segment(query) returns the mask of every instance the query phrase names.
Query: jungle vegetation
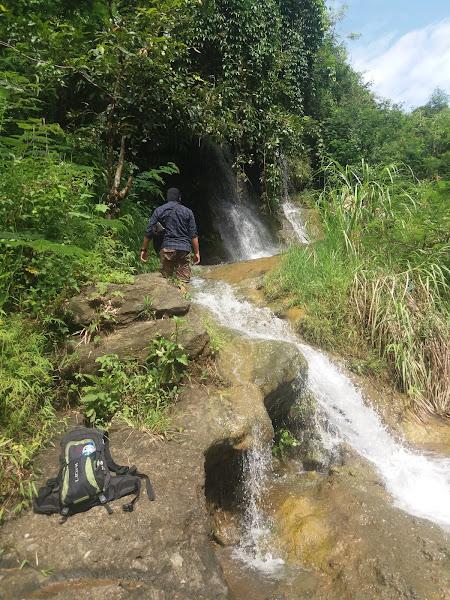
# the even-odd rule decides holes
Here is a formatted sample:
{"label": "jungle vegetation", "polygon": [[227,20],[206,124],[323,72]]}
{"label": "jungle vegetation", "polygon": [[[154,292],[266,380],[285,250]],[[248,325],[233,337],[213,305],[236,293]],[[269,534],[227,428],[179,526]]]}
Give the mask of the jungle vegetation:
{"label": "jungle vegetation", "polygon": [[[73,388],[59,376],[66,357],[60,351],[68,331],[58,315],[60,303],[87,282],[125,282],[142,268],[137,259],[144,221],[159,202],[164,184],[178,172],[177,161],[198,140],[210,139],[231,149],[238,177],[252,178],[264,210],[275,218],[283,193],[283,168],[288,172],[292,193],[316,212],[323,236],[308,248],[291,248],[274,276],[266,283],[267,293],[287,304],[307,306],[306,316],[299,324],[300,332],[313,343],[350,353],[360,371],[388,369],[419,414],[431,412],[450,417],[448,333],[448,202],[450,174],[450,111],[448,94],[437,88],[426,104],[408,113],[389,100],[377,97],[347,62],[345,46],[335,33],[336,15],[328,13],[322,0],[3,0],[0,4],[0,352],[0,498],[19,488],[24,506],[34,492],[28,478],[32,456],[50,435],[57,410],[73,401]],[[108,381],[122,380],[127,369],[145,388],[149,374],[111,360],[103,365]]]}

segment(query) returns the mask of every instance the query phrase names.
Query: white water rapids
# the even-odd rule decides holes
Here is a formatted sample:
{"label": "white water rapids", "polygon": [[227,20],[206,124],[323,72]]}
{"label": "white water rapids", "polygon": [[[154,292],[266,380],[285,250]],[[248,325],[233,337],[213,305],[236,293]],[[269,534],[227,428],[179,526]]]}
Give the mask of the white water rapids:
{"label": "white water rapids", "polygon": [[298,341],[287,322],[277,318],[268,308],[257,308],[247,301],[238,299],[230,285],[221,281],[208,281],[194,277],[195,302],[205,306],[214,314],[217,322],[226,327],[234,329],[251,338],[284,341],[296,343],[308,362],[308,384],[316,399],[325,411],[338,436],[337,442],[347,442],[362,456],[374,464],[396,506],[413,515],[427,519],[450,531],[450,458],[430,454],[425,455],[415,451],[393,437],[385,428],[376,412],[366,405],[360,392],[346,375],[322,353]]}

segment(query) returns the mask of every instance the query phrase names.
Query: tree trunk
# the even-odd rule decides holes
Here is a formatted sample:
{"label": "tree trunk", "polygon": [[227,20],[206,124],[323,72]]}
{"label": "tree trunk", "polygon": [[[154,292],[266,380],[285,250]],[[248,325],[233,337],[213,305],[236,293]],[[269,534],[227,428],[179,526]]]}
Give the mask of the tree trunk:
{"label": "tree trunk", "polygon": [[122,133],[120,150],[118,162],[115,172],[114,178],[113,179],[114,165],[114,159],[113,136],[111,131],[109,143],[108,170],[108,186],[111,186],[107,194],[107,204],[110,210],[105,218],[114,219],[119,216],[121,202],[125,197],[132,185],[133,177],[130,176],[125,186],[119,191],[123,168],[125,160],[125,135]]}

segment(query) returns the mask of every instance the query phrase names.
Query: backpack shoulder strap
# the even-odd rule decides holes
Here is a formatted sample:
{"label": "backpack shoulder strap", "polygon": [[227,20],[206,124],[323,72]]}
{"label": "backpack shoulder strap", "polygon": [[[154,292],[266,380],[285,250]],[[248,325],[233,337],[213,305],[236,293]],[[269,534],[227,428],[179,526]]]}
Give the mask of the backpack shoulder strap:
{"label": "backpack shoulder strap", "polygon": [[165,219],[163,224],[166,229],[167,227],[178,207],[178,203],[171,211],[166,219]]}
{"label": "backpack shoulder strap", "polygon": [[61,509],[59,491],[58,493],[59,482],[59,478],[53,478],[48,480],[46,486],[39,488],[38,494],[33,501],[33,508],[34,512],[44,514],[50,514],[59,513]]}
{"label": "backpack shoulder strap", "polygon": [[[125,474],[135,476],[145,481],[146,485],[147,494],[150,501],[154,501],[155,498],[149,477],[145,474],[138,471],[136,466],[130,466],[132,467],[118,465],[112,458],[109,446],[109,439],[106,431],[103,439],[104,443],[104,453],[107,465],[110,470],[120,476]],[[132,507],[124,510],[133,510],[133,506],[139,495],[139,490],[136,498],[130,503]]]}
{"label": "backpack shoulder strap", "polygon": [[150,501],[154,501],[155,499],[154,493],[151,484],[149,477],[145,474],[138,471],[136,466],[133,465],[133,466],[129,468],[128,473],[137,477],[144,480],[146,484],[147,495]]}
{"label": "backpack shoulder strap", "polygon": [[121,466],[116,463],[112,458],[110,450],[108,433],[104,430],[102,441],[103,446],[103,450],[107,466],[109,470],[120,475],[124,474],[128,471],[129,467],[125,466]]}

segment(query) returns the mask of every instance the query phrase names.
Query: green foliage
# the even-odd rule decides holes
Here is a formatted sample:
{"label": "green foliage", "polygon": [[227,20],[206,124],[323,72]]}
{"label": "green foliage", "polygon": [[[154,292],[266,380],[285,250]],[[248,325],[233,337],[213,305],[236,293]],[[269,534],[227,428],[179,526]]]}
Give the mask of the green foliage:
{"label": "green foliage", "polygon": [[142,310],[139,314],[139,318],[146,319],[154,319],[155,317],[155,311],[152,307],[153,305],[154,297],[152,296],[145,296],[144,298],[143,296]]}
{"label": "green foliage", "polygon": [[131,197],[123,202],[121,208],[122,219],[126,222],[127,227],[117,233],[117,238],[122,244],[131,251],[135,259],[132,265],[136,272],[156,272],[159,268],[159,256],[155,252],[151,243],[149,247],[148,262],[144,263],[139,260],[142,245],[143,233],[155,206],[137,202],[131,193]]}
{"label": "green foliage", "polygon": [[432,263],[413,268],[401,273],[391,273],[362,270],[355,277],[352,293],[359,314],[361,326],[379,355],[387,360],[392,366],[401,388],[410,398],[419,415],[428,412],[446,416],[450,415],[449,391],[450,369],[450,315],[448,309],[448,285],[447,289],[447,302],[443,301],[441,289],[446,276],[440,267]]}
{"label": "green foliage", "polygon": [[199,5],[193,35],[193,45],[201,51],[193,57],[193,63],[205,81],[213,81],[214,87],[208,94],[206,132],[220,142],[226,141],[234,147],[237,166],[243,175],[247,166],[256,164],[260,171],[260,180],[263,202],[273,207],[281,196],[282,182],[280,168],[280,152],[304,151],[302,136],[303,127],[302,118],[307,95],[312,87],[314,58],[323,36],[324,8],[322,1],[312,0],[301,2],[262,2],[258,0],[234,0],[230,1],[213,0]]}
{"label": "green foliage", "polygon": [[283,458],[287,449],[291,447],[297,447],[300,443],[292,434],[288,429],[280,428],[276,433],[274,445],[272,449],[273,455],[276,457]]}
{"label": "green foliage", "polygon": [[175,334],[169,340],[159,337],[151,340],[148,357],[144,365],[132,360],[120,361],[116,355],[105,355],[96,360],[100,363],[99,374],[82,376],[83,381],[87,380],[89,384],[83,386],[81,401],[86,410],[86,416],[93,426],[108,426],[113,418],[121,419],[134,426],[165,436],[169,435],[170,421],[170,411],[180,391],[178,384],[185,375],[188,364],[188,357],[183,348],[177,343]]}
{"label": "green foliage", "polygon": [[298,306],[307,307],[303,316],[298,323],[299,332],[309,341],[325,348],[347,348],[348,340],[343,333],[352,322],[352,308],[348,299],[349,289],[358,263],[356,257],[347,257],[344,244],[335,246],[331,238],[326,238],[307,248],[292,247],[275,271],[266,281],[265,285],[268,298],[284,298],[285,306]]}
{"label": "green foliage", "polygon": [[[2,255],[0,289],[0,304],[9,309],[25,310],[35,315],[54,312],[62,299],[88,281],[128,282],[139,266],[136,258],[141,245],[144,216],[138,211],[126,211],[121,219],[112,221],[104,218],[106,205],[96,203],[95,192],[98,173],[95,168],[76,164],[67,157],[68,139],[59,127],[47,125],[42,119],[31,118],[16,120],[16,114],[38,110],[38,101],[30,95],[32,88],[25,78],[9,73],[8,78],[9,86],[2,96],[3,120],[0,124],[0,133],[7,132],[8,136],[0,136],[0,199],[0,220],[4,226],[0,236]],[[161,173],[173,172],[174,166],[152,170],[145,175],[145,181],[154,183],[161,179]],[[156,258],[151,265],[156,271]]]}
{"label": "green foliage", "polygon": [[218,355],[222,349],[224,345],[225,341],[225,335],[221,332],[206,318],[202,318],[203,324],[210,338],[210,345],[211,351],[213,355]]}
{"label": "green foliage", "polygon": [[3,518],[15,514],[24,508],[29,507],[35,490],[34,484],[29,478],[32,458],[49,440],[54,431],[56,422],[55,403],[56,385],[52,363],[45,353],[49,344],[48,337],[42,332],[37,331],[36,326],[17,316],[3,317],[0,326],[0,499],[4,507]]}
{"label": "green foliage", "polygon": [[[292,248],[278,269],[266,284],[268,293],[274,297],[286,297],[286,303],[304,306],[304,315],[298,322],[299,331],[312,342],[355,356],[365,353],[364,364],[378,369],[384,360],[390,367],[400,388],[408,394],[418,413],[433,412],[448,416],[450,412],[448,383],[450,379],[448,354],[450,317],[448,309],[450,272],[448,259],[450,246],[445,186],[443,182],[415,183],[409,172],[392,165],[373,169],[363,162],[358,169],[332,164],[325,169],[326,186],[318,196],[317,207],[321,215],[325,237],[308,248]],[[373,351],[379,360],[374,360]]]}

